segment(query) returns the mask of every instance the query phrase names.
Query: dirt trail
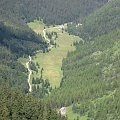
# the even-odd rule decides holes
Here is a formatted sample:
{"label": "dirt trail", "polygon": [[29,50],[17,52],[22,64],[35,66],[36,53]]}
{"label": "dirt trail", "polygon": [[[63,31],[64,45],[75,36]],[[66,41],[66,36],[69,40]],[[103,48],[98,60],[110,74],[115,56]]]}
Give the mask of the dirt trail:
{"label": "dirt trail", "polygon": [[32,92],[32,85],[30,83],[32,72],[31,68],[30,70],[30,65],[29,65],[32,60],[31,56],[29,56],[29,60],[26,64],[26,66],[28,70],[29,73],[28,78],[29,90],[29,92]]}

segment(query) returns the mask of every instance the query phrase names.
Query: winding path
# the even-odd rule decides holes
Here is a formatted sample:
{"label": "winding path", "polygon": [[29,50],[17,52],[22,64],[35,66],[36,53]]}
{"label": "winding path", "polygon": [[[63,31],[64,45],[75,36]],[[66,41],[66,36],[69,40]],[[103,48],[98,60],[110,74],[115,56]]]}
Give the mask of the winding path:
{"label": "winding path", "polygon": [[53,48],[53,45],[50,44],[50,39],[46,37],[46,29],[44,29],[43,32],[44,39],[46,40],[49,45],[48,48],[48,50]]}
{"label": "winding path", "polygon": [[43,30],[43,35],[45,39],[49,44],[50,42],[50,38],[49,40],[46,36],[46,29]]}
{"label": "winding path", "polygon": [[[43,32],[43,36],[44,38],[47,42],[49,44],[48,49],[52,49],[54,46],[55,45],[51,45],[50,42],[51,40],[50,39],[46,37],[46,29],[44,29]],[[59,25],[59,26],[53,28],[60,29],[64,28],[64,26],[63,25]],[[49,29],[49,28],[48,27],[48,29]]]}
{"label": "winding path", "polygon": [[[29,65],[32,61],[32,59],[30,55],[29,56],[29,60],[26,64],[26,66],[28,70],[29,74],[28,77],[29,91],[30,92],[32,92],[32,86],[30,82],[32,73],[32,70],[30,69],[30,65]],[[54,46],[50,44],[50,39],[46,37],[46,29],[43,30],[43,35],[45,39],[50,46],[48,46],[48,49],[52,49],[53,47]],[[60,29],[61,27],[61,30],[63,26],[61,25],[53,28],[57,28]]]}
{"label": "winding path", "polygon": [[26,64],[26,66],[28,70],[29,73],[28,78],[29,90],[29,92],[32,92],[32,85],[30,83],[31,76],[32,74],[32,70],[30,69],[30,65],[29,65],[32,60],[31,56],[29,56],[29,60]]}

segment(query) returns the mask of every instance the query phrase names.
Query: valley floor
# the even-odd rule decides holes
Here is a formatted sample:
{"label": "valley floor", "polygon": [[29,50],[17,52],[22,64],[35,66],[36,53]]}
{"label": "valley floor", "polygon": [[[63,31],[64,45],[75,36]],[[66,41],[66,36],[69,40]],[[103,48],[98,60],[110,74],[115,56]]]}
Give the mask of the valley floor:
{"label": "valley floor", "polygon": [[[59,87],[60,85],[61,80],[63,76],[63,73],[61,69],[62,65],[62,63],[63,59],[67,57],[68,52],[71,52],[75,50],[76,49],[74,45],[72,44],[75,42],[77,42],[81,39],[77,36],[71,35],[70,34],[64,31],[62,33],[62,29],[59,28],[62,26],[52,26],[48,27],[44,24],[42,22],[34,20],[36,21],[29,23],[28,22],[28,26],[34,30],[37,34],[40,34],[46,39],[47,43],[49,39],[45,35],[46,33],[44,32],[57,32],[58,37],[57,38],[55,41],[56,43],[56,47],[53,47],[49,52],[43,53],[38,53],[34,56],[32,56],[32,62],[37,63],[40,67],[38,68],[38,72],[36,72],[32,71],[32,73],[31,78],[29,78],[30,89],[28,90],[32,91],[31,89],[32,83],[32,79],[35,78],[39,77],[40,79],[41,74],[41,70],[43,67],[43,71],[42,76],[44,80],[47,79],[48,79],[52,87],[52,88]],[[69,120],[72,120],[77,118],[78,114],[74,114],[72,111],[72,107],[70,106],[71,107],[67,107],[67,115]],[[20,58],[19,60],[25,67],[29,60],[26,60],[26,58]],[[81,117],[82,120],[86,120],[86,118],[85,117]],[[29,76],[30,77],[30,73]],[[65,26],[66,28],[66,25]]]}
{"label": "valley floor", "polygon": [[46,28],[45,32],[57,32],[58,36],[58,37],[55,41],[57,45],[48,52],[44,53],[38,53],[34,56],[33,57],[33,62],[39,64],[40,68],[38,68],[38,73],[34,72],[33,76],[34,78],[42,76],[41,75],[41,70],[43,67],[43,76],[42,74],[43,79],[48,79],[53,88],[58,87],[59,87],[61,79],[62,79],[63,75],[61,68],[62,66],[62,60],[67,57],[68,52],[74,51],[75,50],[75,46],[73,46],[73,43],[80,40],[80,38],[76,36],[70,35],[66,32],[64,31],[63,33],[59,28],[59,26],[54,26],[56,27],[51,26],[48,28],[41,22],[35,21],[33,22],[28,24],[33,30],[39,34],[40,34],[44,37],[45,36],[43,30],[44,32],[44,28]]}

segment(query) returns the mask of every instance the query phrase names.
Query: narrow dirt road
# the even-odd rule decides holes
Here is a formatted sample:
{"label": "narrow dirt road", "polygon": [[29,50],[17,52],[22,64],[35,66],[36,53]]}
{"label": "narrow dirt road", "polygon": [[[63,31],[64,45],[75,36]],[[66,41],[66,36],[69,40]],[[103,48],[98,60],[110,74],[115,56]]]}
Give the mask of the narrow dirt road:
{"label": "narrow dirt road", "polygon": [[46,36],[46,29],[43,30],[43,35],[45,39],[49,44],[50,42],[50,38],[49,40]]}
{"label": "narrow dirt road", "polygon": [[29,65],[32,60],[31,56],[29,56],[29,60],[26,64],[26,66],[28,70],[29,73],[28,78],[29,90],[29,92],[32,92],[32,84],[31,86],[30,82],[32,71],[30,68],[30,65]]}
{"label": "narrow dirt road", "polygon": [[[46,31],[47,29],[45,29],[43,30],[43,36],[45,40],[47,41],[48,44],[51,46],[48,46],[48,49],[52,49],[55,46],[50,44],[50,42],[51,40],[50,39],[46,37]],[[54,27],[55,29],[61,29],[62,30],[62,28],[64,28],[64,26],[63,25],[59,25],[60,26]],[[49,28],[48,28],[49,29]]]}
{"label": "narrow dirt road", "polygon": [[[29,74],[28,77],[29,91],[30,92],[32,92],[32,86],[30,82],[32,73],[32,70],[30,68],[30,64],[32,60],[31,56],[29,54],[29,60],[26,64],[26,66],[28,70]],[[54,46],[50,44],[50,39],[49,40],[46,36],[46,29],[44,29],[43,32],[44,37],[48,44],[49,44],[51,45],[47,47],[49,48],[48,49],[54,48],[52,47]],[[58,28],[57,26],[56,28]]]}
{"label": "narrow dirt road", "polygon": [[[32,59],[30,55],[29,56],[29,60],[26,64],[26,66],[28,70],[29,74],[28,77],[29,91],[30,92],[32,92],[32,86],[30,82],[32,73],[32,70],[30,68],[30,64],[32,61]],[[46,29],[43,30],[43,35],[45,39],[50,46],[48,46],[48,49],[52,49],[53,47],[54,46],[50,44],[50,39],[46,37]],[[61,27],[61,30],[63,26],[58,26],[53,28],[60,29]]]}

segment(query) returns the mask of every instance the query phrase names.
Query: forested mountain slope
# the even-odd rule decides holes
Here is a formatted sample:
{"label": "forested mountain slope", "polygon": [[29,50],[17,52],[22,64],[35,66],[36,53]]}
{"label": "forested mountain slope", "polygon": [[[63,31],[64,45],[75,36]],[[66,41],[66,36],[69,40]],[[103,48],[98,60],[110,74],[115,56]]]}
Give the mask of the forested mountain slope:
{"label": "forested mountain slope", "polygon": [[66,120],[66,118],[58,116],[56,111],[52,110],[49,106],[42,101],[32,97],[31,95],[26,95],[28,96],[23,95],[20,91],[14,91],[8,87],[6,86],[1,86],[0,84],[0,120],[31,120]]}
{"label": "forested mountain slope", "polygon": [[15,53],[20,56],[24,55],[25,54],[31,54],[35,51],[38,50],[42,49],[41,50],[45,48],[45,44],[40,35],[39,36],[32,31],[32,30],[27,27],[27,25],[19,24],[19,21],[18,24],[11,21],[11,18],[8,22],[8,20],[4,21],[3,17],[0,21],[0,44],[3,46],[5,46],[9,49],[14,53]]}
{"label": "forested mountain slope", "polygon": [[[33,32],[27,25],[26,22],[36,19],[42,18],[47,24],[53,23],[51,24],[58,24],[66,22],[71,21],[79,16],[80,17],[86,16],[86,15],[102,5],[107,1],[105,0],[100,1],[98,0],[94,0],[90,1],[86,0],[87,1],[81,0],[77,0],[73,2],[72,0],[62,1],[64,0],[54,0],[50,1],[38,0],[32,1],[34,0],[11,0],[13,1],[5,0],[0,0],[0,47],[1,51],[0,55],[1,57],[0,68],[1,78],[0,83],[4,83],[4,82],[8,84],[12,87],[20,87],[20,89],[27,92],[28,87],[26,79],[27,78],[26,69],[18,62],[16,62],[18,57],[26,55],[32,55],[35,51],[40,50],[44,50],[47,46],[42,37]],[[17,78],[18,75],[18,80]]]}
{"label": "forested mountain slope", "polygon": [[[120,9],[120,4],[119,0],[112,0],[107,3],[101,8],[95,11],[91,14],[83,19],[82,20],[81,22],[79,19],[78,23],[69,24],[69,28],[68,30],[72,35],[72,33],[80,36],[84,39],[88,38],[86,39],[92,39],[94,37],[99,36],[103,34],[106,34],[115,29],[120,27],[120,11],[119,13]],[[80,26],[77,26],[79,22],[83,25]]]}
{"label": "forested mountain slope", "polygon": [[[76,43],[77,49],[75,52],[69,53],[67,58],[63,61],[63,66],[62,68],[64,72],[64,76],[61,82],[61,87],[58,89],[53,91],[49,99],[53,103],[52,101],[56,100],[53,105],[54,106],[70,105],[70,104],[74,103],[73,110],[75,112],[81,115],[87,115],[90,120],[99,120],[104,119],[102,120],[112,119],[119,120],[120,118],[120,108],[119,110],[120,102],[119,104],[120,98],[119,94],[120,92],[120,37],[120,28],[119,24],[120,18],[120,1],[118,0],[113,0],[108,3],[104,6],[103,7],[84,19],[84,23],[85,22],[82,27],[79,28],[81,33],[78,32],[79,35],[84,36],[84,38],[85,42],[81,41],[80,43]],[[76,25],[74,26],[70,26],[71,28],[70,27],[71,32],[76,30]],[[84,34],[85,33],[89,33],[89,37]]]}
{"label": "forested mountain slope", "polygon": [[26,5],[29,7],[25,9],[24,13],[29,13],[24,15],[29,21],[33,17],[33,13],[35,17],[41,17],[43,19],[44,23],[51,24],[61,24],[67,22],[71,22],[79,17],[81,18],[87,15],[97,8],[102,6],[103,4],[107,2],[107,0],[73,0],[41,0],[28,0],[30,1],[25,1],[25,5]]}
{"label": "forested mountain slope", "polygon": [[46,46],[44,41],[43,41],[41,36],[36,34],[24,24],[21,23],[15,19],[12,22],[12,18],[8,19],[4,17],[0,16],[0,52],[0,84],[9,84],[11,88],[12,87],[18,89],[25,93],[29,92],[28,91],[27,75],[27,71],[24,67],[24,66],[20,64],[17,60],[20,56],[32,55],[36,50],[41,50],[45,49]]}
{"label": "forested mountain slope", "polygon": [[11,87],[15,89],[19,89],[20,90],[24,93],[28,93],[28,90],[29,86],[28,88],[27,77],[27,72],[23,65],[21,65],[18,61],[17,63],[17,59],[16,55],[11,53],[6,47],[0,46],[0,84],[2,85],[7,84]]}
{"label": "forested mountain slope", "polygon": [[2,85],[6,84],[8,85],[15,90],[18,89],[22,91],[22,93],[28,93],[28,89],[29,87],[27,81],[27,71],[24,66],[17,61],[17,60],[20,56],[24,56],[33,54],[36,50],[43,50],[46,46],[45,42],[44,42],[42,37],[33,32],[25,23],[26,22],[21,21],[21,16],[18,14],[16,14],[18,6],[15,5],[20,5],[20,0],[19,2],[15,0],[11,1],[4,0],[0,0],[0,84]]}
{"label": "forested mountain slope", "polygon": [[[27,95],[21,94],[24,93],[28,93],[27,72],[24,66],[19,63],[17,59],[21,56],[26,56],[31,55],[37,50],[44,50],[47,46],[42,37],[42,36],[35,33],[28,27],[26,23],[35,19],[43,19],[44,22],[49,25],[52,24],[61,24],[67,22],[71,22],[74,20],[78,21],[83,24],[77,28],[74,22],[75,26],[69,25],[67,26],[69,27],[68,31],[73,34],[73,32],[83,38],[86,42],[75,43],[77,49],[75,52],[69,53],[67,58],[63,60],[63,64],[62,68],[64,76],[60,84],[60,88],[53,90],[49,97],[46,101],[53,107],[58,107],[70,105],[74,103],[73,111],[78,113],[82,115],[87,115],[91,119],[95,120],[104,119],[112,119],[119,120],[120,111],[119,107],[120,96],[119,98],[120,88],[120,83],[120,23],[119,25],[120,17],[120,0],[113,0],[105,4],[109,0],[41,0],[0,0],[0,68],[0,119],[24,119],[26,120],[31,119],[35,120],[39,119],[52,120],[64,120],[64,118],[59,117],[56,112],[51,110],[47,105],[39,100],[37,100],[27,94]],[[16,89],[19,89],[22,93],[17,92]],[[98,8],[97,12],[91,13]],[[103,5],[104,5],[101,9],[100,7]],[[7,84],[10,87],[6,87]]]}
{"label": "forested mountain slope", "polygon": [[[34,50],[35,51],[39,49],[43,49],[45,47],[45,43],[43,41],[41,36],[34,33],[26,24],[25,18],[23,12],[23,11],[25,7],[23,2],[25,1],[21,0],[11,0],[13,1],[5,0],[0,0],[0,43],[8,48],[13,52],[14,52],[20,55],[27,54],[32,54]],[[17,46],[17,50],[16,48]]]}
{"label": "forested mountain slope", "polygon": [[30,21],[40,17],[44,20],[45,23],[52,24],[59,24],[75,20],[76,19],[79,17],[83,17],[87,15],[93,11],[94,10],[101,6],[109,0],[90,0],[92,1],[86,0],[74,0],[74,3],[73,0],[65,0],[67,1],[61,0],[25,0],[16,0],[18,1],[12,0],[13,1],[5,0],[0,0],[0,7],[1,5],[0,13],[4,15],[9,17],[10,18],[12,16],[16,18],[21,19],[25,21]]}
{"label": "forested mountain slope", "polygon": [[103,5],[107,0],[101,0],[103,1],[96,0],[88,1],[90,0],[83,1],[85,0],[77,0],[73,2],[72,0],[66,0],[68,1],[60,0],[45,0],[47,1],[41,0],[16,0],[8,1],[10,0],[0,0],[0,7],[1,5],[0,12],[0,43],[8,48],[13,52],[18,53],[16,54],[23,55],[24,53],[28,54],[32,54],[35,51],[39,49],[44,49],[46,46],[42,39],[42,37],[35,34],[26,24],[26,22],[36,19],[40,19],[39,18],[43,19],[44,22],[48,24],[59,24],[71,21],[76,19],[79,17],[81,18],[87,15],[93,11],[94,10]]}

